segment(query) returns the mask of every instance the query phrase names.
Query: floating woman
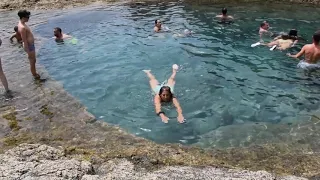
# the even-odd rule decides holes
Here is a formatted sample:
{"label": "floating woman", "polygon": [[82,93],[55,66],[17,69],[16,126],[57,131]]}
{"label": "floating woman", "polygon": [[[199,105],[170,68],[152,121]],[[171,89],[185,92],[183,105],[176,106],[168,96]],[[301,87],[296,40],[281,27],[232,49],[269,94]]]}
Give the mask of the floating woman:
{"label": "floating woman", "polygon": [[156,114],[161,117],[161,118],[164,123],[168,123],[169,118],[167,117],[163,111],[161,111],[161,103],[171,103],[171,101],[176,108],[178,114],[177,119],[179,123],[184,123],[185,121],[184,116],[183,116],[181,107],[177,99],[174,95],[175,76],[178,69],[178,65],[174,64],[172,67],[172,74],[168,80],[164,83],[160,84],[156,78],[151,74],[151,70],[143,70],[147,75],[149,79],[150,86],[155,95],[154,98],[154,103]]}

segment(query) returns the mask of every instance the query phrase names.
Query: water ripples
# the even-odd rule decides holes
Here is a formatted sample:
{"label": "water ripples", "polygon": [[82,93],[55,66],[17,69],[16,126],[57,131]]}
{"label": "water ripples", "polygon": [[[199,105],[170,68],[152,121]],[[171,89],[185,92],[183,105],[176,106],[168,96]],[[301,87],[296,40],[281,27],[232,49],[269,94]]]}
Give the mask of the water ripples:
{"label": "water ripples", "polygon": [[[132,133],[149,138],[158,142],[176,142],[193,143],[202,135],[219,127],[239,123],[264,121],[277,123],[284,117],[293,117],[304,116],[319,108],[320,103],[319,94],[319,73],[315,72],[308,73],[296,68],[298,62],[285,56],[285,52],[271,51],[265,47],[250,48],[251,44],[259,40],[257,33],[259,25],[267,13],[274,31],[286,31],[294,26],[301,27],[299,34],[307,34],[306,40],[317,27],[313,27],[311,22],[317,22],[304,11],[298,11],[294,14],[298,19],[288,16],[285,11],[280,11],[250,7],[245,8],[241,6],[230,11],[236,15],[236,23],[229,25],[218,24],[214,19],[215,14],[220,12],[220,9],[203,7],[198,9],[174,3],[163,3],[156,6],[147,6],[140,4],[129,6],[112,6],[91,11],[84,11],[79,14],[74,14],[49,20],[47,24],[40,25],[37,30],[45,37],[52,33],[52,28],[57,24],[62,27],[64,32],[70,33],[78,39],[78,44],[74,45],[67,42],[59,46],[51,40],[46,43],[39,53],[40,62],[44,64],[52,76],[58,80],[63,82],[66,89],[81,100],[96,117],[103,117],[107,122],[117,124],[127,129]],[[164,107],[172,122],[168,125],[164,125],[154,113],[153,100],[147,78],[141,69],[150,69],[161,83],[170,76],[171,67],[173,63],[180,64],[180,69],[177,75],[176,94],[182,106],[187,123],[183,125],[176,124],[176,114],[173,107]],[[165,25],[175,32],[182,33],[184,29],[190,29],[196,33],[192,37],[180,38],[174,38],[171,33],[161,33],[156,35],[152,32],[155,19],[160,18]],[[297,52],[294,48],[288,52]]]}

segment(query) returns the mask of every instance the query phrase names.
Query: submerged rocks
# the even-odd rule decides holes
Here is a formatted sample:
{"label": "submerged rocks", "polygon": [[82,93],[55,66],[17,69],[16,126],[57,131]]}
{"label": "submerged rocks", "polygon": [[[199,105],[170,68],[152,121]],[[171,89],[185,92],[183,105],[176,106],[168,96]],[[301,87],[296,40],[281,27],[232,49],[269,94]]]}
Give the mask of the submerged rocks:
{"label": "submerged rocks", "polygon": [[284,144],[297,143],[302,146],[309,145],[313,151],[318,152],[320,151],[319,145],[320,141],[318,140],[320,127],[320,119],[315,116],[311,118],[303,120],[288,121],[287,119],[283,119],[280,123],[254,122],[248,122],[241,124],[234,124],[220,127],[201,136],[200,140],[195,145],[206,148],[208,147],[215,148],[240,147],[249,147],[253,145],[261,145],[271,143],[277,143]]}

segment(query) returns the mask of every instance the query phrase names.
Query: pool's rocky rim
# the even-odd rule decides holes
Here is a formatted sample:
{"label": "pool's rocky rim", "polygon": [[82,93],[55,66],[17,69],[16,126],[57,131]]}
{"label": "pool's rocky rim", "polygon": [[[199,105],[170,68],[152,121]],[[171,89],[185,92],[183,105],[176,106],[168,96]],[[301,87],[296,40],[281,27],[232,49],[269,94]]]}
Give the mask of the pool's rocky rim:
{"label": "pool's rocky rim", "polygon": [[[96,121],[94,117],[86,111],[84,107],[79,102],[62,89],[61,85],[53,86],[56,82],[49,79],[45,86],[39,83],[36,88],[32,85],[26,88],[19,87],[19,82],[31,80],[26,76],[20,79],[18,75],[16,80],[11,87],[17,91],[21,92],[20,96],[21,98],[10,101],[4,101],[1,98],[0,114],[1,129],[0,136],[0,151],[2,152],[19,144],[24,143],[37,143],[46,144],[51,146],[63,148],[67,157],[71,157],[88,160],[95,164],[101,164],[109,159],[118,158],[126,158],[135,164],[137,168],[141,167],[151,170],[157,169],[163,166],[172,165],[203,166],[211,166],[233,168],[242,168],[252,170],[265,170],[279,174],[288,174],[313,178],[320,177],[320,156],[319,152],[320,146],[319,134],[316,133],[320,125],[320,115],[313,117],[304,125],[305,128],[311,128],[315,133],[289,143],[254,145],[242,148],[212,149],[204,149],[176,144],[167,144],[161,145],[142,138],[136,137],[124,131],[118,127],[109,125],[103,122]],[[39,12],[34,18],[41,22],[49,16],[46,12]],[[17,110],[17,107],[26,103],[35,105],[28,110]],[[21,67],[20,74],[29,74],[28,65]],[[8,49],[7,55],[14,54],[14,48]],[[290,124],[290,126],[303,126],[300,124],[298,125]],[[15,72],[9,72],[8,75],[13,74]],[[8,24],[13,23],[8,20]]]}
{"label": "pool's rocky rim", "polygon": [[10,0],[2,0],[0,3],[0,9],[13,10],[24,8],[40,10],[38,9],[54,9],[71,8],[83,6],[88,5],[95,3],[112,3],[123,2],[135,4],[142,4],[153,3],[158,2],[156,3],[169,2],[183,2],[195,5],[204,5],[224,3],[267,3],[272,4],[276,3],[281,4],[285,3],[289,4],[294,3],[304,5],[320,5],[320,0],[269,0],[265,1],[259,0],[220,0],[73,0],[71,4],[69,0],[58,0],[60,1],[52,0],[38,0],[32,1]]}

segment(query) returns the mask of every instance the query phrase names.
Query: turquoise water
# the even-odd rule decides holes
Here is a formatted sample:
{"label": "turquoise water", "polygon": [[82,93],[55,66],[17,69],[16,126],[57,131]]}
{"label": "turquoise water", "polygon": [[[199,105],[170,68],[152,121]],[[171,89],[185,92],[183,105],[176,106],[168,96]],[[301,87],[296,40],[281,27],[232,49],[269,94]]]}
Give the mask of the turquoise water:
{"label": "turquoise water", "polygon": [[[200,136],[220,127],[237,124],[241,125],[250,122],[265,122],[278,123],[287,118],[303,120],[319,108],[320,102],[320,72],[308,73],[296,67],[298,61],[284,56],[288,52],[296,53],[302,45],[285,52],[271,51],[266,47],[259,47],[251,48],[250,45],[258,41],[258,28],[261,21],[268,20],[274,32],[287,31],[291,28],[297,28],[300,35],[310,42],[311,35],[318,27],[319,21],[319,9],[311,8],[277,6],[276,10],[269,6],[250,5],[250,7],[241,5],[232,6],[228,8],[230,14],[237,18],[235,23],[230,25],[222,25],[217,23],[213,17],[220,12],[221,6],[213,7],[191,6],[173,3],[145,6],[141,5],[131,6],[127,5],[115,6],[70,14],[66,16],[49,19],[47,23],[37,27],[36,33],[48,39],[43,45],[39,52],[38,61],[45,66],[52,77],[63,83],[65,89],[73,95],[81,100],[96,117],[110,123],[118,125],[133,133],[153,140],[160,143],[172,142],[193,143],[199,141]],[[169,124],[163,124],[154,112],[153,99],[147,78],[141,70],[150,69],[160,82],[169,77],[171,72],[171,66],[175,63],[179,65],[180,69],[176,77],[176,95],[182,107],[186,124],[177,124],[175,108],[164,107],[165,111],[171,119]],[[187,28],[195,32],[192,37],[178,38],[172,37],[172,33],[165,33],[154,35],[152,31],[154,20],[160,18],[164,25],[175,31],[180,32]],[[58,25],[66,33],[70,34],[78,39],[77,45],[67,41],[63,44],[58,44],[52,40],[53,30]]]}

